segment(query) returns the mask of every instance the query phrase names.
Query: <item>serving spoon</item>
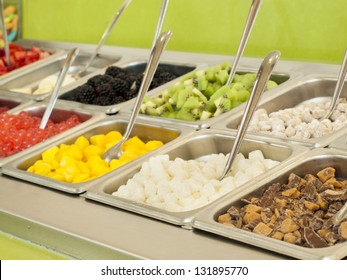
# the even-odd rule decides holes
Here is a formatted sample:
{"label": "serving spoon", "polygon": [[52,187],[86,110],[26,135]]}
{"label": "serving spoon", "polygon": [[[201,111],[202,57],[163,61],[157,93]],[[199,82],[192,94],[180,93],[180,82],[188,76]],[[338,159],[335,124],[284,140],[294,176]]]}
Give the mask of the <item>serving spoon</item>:
{"label": "serving spoon", "polygon": [[79,71],[75,73],[72,77],[76,79],[80,78],[83,73],[88,69],[95,58],[98,54],[100,49],[104,44],[106,40],[111,32],[114,26],[124,11],[128,6],[131,2],[133,0],[125,0],[120,8],[115,15],[113,19],[103,34],[97,46],[87,62]]}
{"label": "serving spoon", "polygon": [[7,67],[8,66],[11,64],[10,57],[9,45],[8,40],[6,27],[5,22],[4,9],[4,5],[3,0],[0,0],[0,19],[1,21],[2,35],[4,43],[4,48],[6,60]]}
{"label": "serving spoon", "polygon": [[44,129],[46,126],[58,97],[58,94],[62,85],[66,75],[70,67],[77,55],[79,51],[79,49],[77,48],[73,48],[68,54],[65,60],[62,68],[58,76],[58,78],[53,90],[52,94],[46,108],[40,124],[40,129]]}
{"label": "serving spoon", "polygon": [[103,155],[103,159],[109,162],[113,159],[119,159],[122,154],[122,147],[125,141],[129,138],[137,117],[139,113],[142,102],[152,80],[155,72],[159,63],[159,60],[163,51],[167,44],[172,34],[172,31],[166,31],[160,34],[151,52],[150,57],[145,70],[143,79],[140,87],[139,92],[136,98],[134,108],[130,117],[126,130],[123,135],[120,141],[112,147],[107,150]]}
{"label": "serving spoon", "polygon": [[237,52],[232,64],[228,79],[226,85],[230,85],[231,84],[236,71],[237,66],[240,59],[244,51],[246,45],[253,26],[260,7],[262,2],[262,0],[253,0],[251,5],[246,23],[244,29],[240,42]]}
{"label": "serving spoon", "polygon": [[232,168],[233,161],[238,153],[242,143],[243,139],[256,108],[261,96],[264,91],[273,69],[280,57],[280,51],[272,51],[265,57],[258,71],[252,91],[250,97],[247,102],[245,110],[233,144],[232,149],[227,160],[226,164],[222,173],[218,179],[221,180],[229,173]]}
{"label": "serving spoon", "polygon": [[338,77],[334,91],[332,98],[328,96],[320,97],[313,98],[302,102],[295,107],[302,105],[315,103],[319,104],[329,102],[330,100],[330,104],[328,109],[324,116],[320,118],[320,120],[327,119],[329,118],[335,109],[342,91],[343,87],[347,74],[347,49],[346,49],[342,64],[339,72]]}

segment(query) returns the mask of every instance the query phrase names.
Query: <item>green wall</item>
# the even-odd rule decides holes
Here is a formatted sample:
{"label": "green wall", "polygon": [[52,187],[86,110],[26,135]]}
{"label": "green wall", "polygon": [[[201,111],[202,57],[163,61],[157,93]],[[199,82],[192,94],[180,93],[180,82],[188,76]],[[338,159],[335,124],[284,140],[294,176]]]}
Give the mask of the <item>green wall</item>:
{"label": "green wall", "polygon": [[[341,63],[347,44],[347,0],[264,0],[245,51],[244,56],[255,57],[262,57],[268,52],[274,49],[282,51],[282,59],[334,63]],[[235,55],[252,0],[171,0],[169,6],[164,24],[163,30],[171,29],[174,33],[167,48],[171,50],[206,53]],[[23,37],[27,39],[61,41],[87,43],[97,43],[116,12],[124,0],[23,0]],[[162,0],[133,0],[113,30],[106,44],[130,47],[150,48]]]}

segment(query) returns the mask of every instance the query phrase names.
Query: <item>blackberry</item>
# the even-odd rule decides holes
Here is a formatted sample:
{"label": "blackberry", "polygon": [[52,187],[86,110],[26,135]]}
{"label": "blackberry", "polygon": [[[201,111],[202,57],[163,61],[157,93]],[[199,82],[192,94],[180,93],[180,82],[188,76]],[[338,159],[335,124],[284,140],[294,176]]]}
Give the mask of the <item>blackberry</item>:
{"label": "blackberry", "polygon": [[100,96],[110,96],[113,92],[114,91],[113,88],[112,83],[103,83],[105,84],[101,84],[97,86],[95,90],[96,90],[97,94]]}
{"label": "blackberry", "polygon": [[99,85],[112,82],[113,78],[111,76],[107,75],[102,75],[100,74],[88,79],[87,84],[95,88],[96,89]]}
{"label": "blackberry", "polygon": [[124,73],[126,74],[126,70],[125,70],[122,68],[115,66],[110,66],[106,69],[105,74],[110,76],[114,78],[118,77],[119,74]]}
{"label": "blackberry", "polygon": [[138,91],[128,91],[128,92],[123,95],[125,96],[123,96],[125,100],[129,100],[136,97],[138,95]]}
{"label": "blackberry", "polygon": [[129,91],[129,87],[128,83],[124,80],[117,78],[115,78],[112,83],[112,90],[118,95],[122,95],[128,91]]}
{"label": "blackberry", "polygon": [[102,106],[112,105],[112,102],[108,96],[98,96],[93,99],[92,104]]}
{"label": "blackberry", "polygon": [[71,99],[82,103],[90,104],[93,99],[94,99],[95,95],[95,91],[93,87],[87,84],[83,84],[85,85],[82,85],[77,88],[76,87],[75,94],[71,97],[74,99]]}

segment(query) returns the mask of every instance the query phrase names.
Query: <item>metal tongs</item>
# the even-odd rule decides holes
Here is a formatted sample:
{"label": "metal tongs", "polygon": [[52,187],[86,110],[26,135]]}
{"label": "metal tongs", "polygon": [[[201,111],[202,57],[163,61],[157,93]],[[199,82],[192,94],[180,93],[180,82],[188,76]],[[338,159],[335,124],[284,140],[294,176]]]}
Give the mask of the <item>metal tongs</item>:
{"label": "metal tongs", "polygon": [[95,58],[98,54],[100,49],[103,45],[111,32],[114,26],[122,14],[124,10],[128,7],[132,0],[125,0],[121,7],[120,8],[117,12],[110,24],[105,31],[102,36],[97,46],[89,59],[85,65],[77,72],[72,76],[77,79],[80,78],[83,73],[88,69]]}
{"label": "metal tongs", "polygon": [[5,22],[4,9],[4,5],[3,0],[0,0],[0,16],[2,32],[3,42],[4,40],[4,46],[6,61],[7,66],[9,66],[11,64],[10,57],[10,53],[8,40],[6,27]]}
{"label": "metal tongs", "polygon": [[221,180],[229,173],[232,167],[233,162],[240,149],[243,139],[256,108],[261,96],[264,91],[273,69],[275,65],[279,59],[280,55],[280,51],[272,51],[265,57],[258,71],[254,85],[249,99],[247,102],[244,114],[239,127],[237,133],[233,146],[228,158],[224,169],[222,173],[218,179]]}
{"label": "metal tongs", "polygon": [[58,78],[53,90],[52,94],[48,103],[45,111],[40,124],[40,129],[44,129],[46,126],[58,97],[58,94],[62,85],[68,70],[76,57],[79,51],[79,49],[77,48],[73,48],[68,54],[64,62],[64,64],[58,76]]}
{"label": "metal tongs", "polygon": [[172,34],[172,31],[165,31],[160,35],[151,51],[150,57],[145,70],[143,79],[140,87],[139,92],[136,98],[134,108],[131,115],[125,132],[121,140],[116,144],[105,152],[103,159],[109,162],[113,159],[119,159],[122,154],[122,147],[124,143],[129,137],[136,120],[137,116],[138,116],[143,99],[148,90],[150,84],[153,78],[155,72],[159,63],[159,60],[163,51],[167,44]]}
{"label": "metal tongs", "polygon": [[250,8],[249,13],[239,45],[236,55],[234,59],[226,85],[230,85],[231,84],[236,71],[237,66],[240,59],[243,53],[250,34],[256,18],[258,12],[262,2],[262,0],[253,0]]}

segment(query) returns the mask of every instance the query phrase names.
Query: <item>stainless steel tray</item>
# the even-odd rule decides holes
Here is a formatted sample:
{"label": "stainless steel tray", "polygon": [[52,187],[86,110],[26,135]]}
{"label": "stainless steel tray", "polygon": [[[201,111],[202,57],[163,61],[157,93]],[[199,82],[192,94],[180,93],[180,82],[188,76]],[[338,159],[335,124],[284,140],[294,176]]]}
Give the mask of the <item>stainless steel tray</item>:
{"label": "stainless steel tray", "polygon": [[[139,118],[148,121],[155,120],[170,124],[175,123],[185,126],[191,127],[197,130],[211,127],[214,123],[218,123],[238,113],[242,114],[246,104],[242,104],[234,108],[230,111],[220,115],[216,117],[213,117],[203,121],[199,120],[194,122],[168,118],[163,117],[153,116],[143,114],[139,114]],[[276,72],[271,75],[271,79],[277,82],[279,86],[268,91],[264,93],[263,98],[270,95],[282,90],[290,80],[291,81],[300,75],[299,73],[295,73],[288,71],[286,72]],[[148,95],[152,97],[156,96],[165,90],[169,88],[179,80],[179,78],[172,82],[166,84],[149,92]],[[257,68],[247,67],[239,67],[237,71],[238,74],[255,73],[257,72]],[[127,115],[131,113],[133,106],[132,104],[129,106],[125,106],[120,110],[120,114]],[[197,70],[205,69],[216,65],[217,64],[210,65],[209,63],[208,67],[198,67]]]}
{"label": "stainless steel tray", "polygon": [[[57,102],[52,112],[50,119],[55,122],[59,122],[68,119],[71,115],[76,114],[80,119],[81,123],[78,125],[70,129],[52,137],[27,149],[10,156],[0,159],[0,168],[7,163],[13,160],[24,157],[26,153],[29,154],[35,150],[45,146],[59,139],[63,139],[72,133],[81,129],[88,126],[104,117],[103,113],[79,109],[77,109],[71,106],[63,106],[58,102]],[[42,117],[47,105],[44,101],[39,103],[31,101],[15,108],[8,112],[12,114],[17,114],[23,111],[28,112],[29,115],[38,117]]]}
{"label": "stainless steel tray", "polygon": [[237,206],[243,205],[240,200],[245,197],[261,195],[264,190],[272,183],[279,182],[287,182],[289,174],[293,172],[298,175],[302,176],[308,173],[313,174],[326,167],[331,166],[336,168],[338,176],[346,179],[347,175],[345,167],[347,163],[347,153],[331,149],[319,148],[302,154],[290,163],[281,165],[281,168],[269,174],[268,178],[263,178],[245,186],[241,192],[226,196],[221,200],[200,212],[193,222],[193,228],[209,232],[235,240],[236,240],[285,255],[300,259],[340,259],[347,256],[347,241],[334,246],[323,248],[308,248],[275,239],[258,234],[231,227],[217,222],[218,216],[226,212],[232,205]]}
{"label": "stainless steel tray", "polygon": [[[336,82],[336,77],[318,74],[312,74],[297,79],[296,83],[291,83],[286,87],[285,91],[277,92],[276,94],[272,94],[269,99],[262,99],[257,107],[267,109],[268,114],[282,109],[295,107],[297,105],[302,102],[316,97],[327,96],[332,96]],[[279,138],[285,141],[318,148],[319,147],[325,147],[335,139],[347,133],[347,126],[331,134],[319,138],[305,139],[299,140],[301,139],[282,138],[259,132],[258,133],[252,132],[248,132],[248,134],[274,138]],[[223,128],[236,130],[241,122],[242,117],[242,113],[238,112],[236,113],[231,118],[214,124],[212,127],[219,128]],[[345,85],[341,94],[341,97],[347,97],[347,85]]]}
{"label": "stainless steel tray", "polygon": [[[68,86],[63,90],[59,97],[62,102],[72,103],[79,107],[103,111],[107,114],[113,114],[117,113],[120,109],[126,106],[130,106],[133,107],[134,101],[135,99],[128,100],[128,101],[117,104],[106,106],[102,106],[89,104],[85,104],[75,101],[66,100],[62,99],[74,95],[73,90],[78,86],[82,85],[86,83],[88,79],[95,75],[104,74],[106,69],[102,69],[87,77],[82,78],[72,85]],[[136,73],[142,73],[145,69],[146,65],[146,61],[142,58],[138,57],[137,59],[133,58],[127,58],[125,57],[118,62],[113,64],[119,67],[124,68],[130,71],[134,71]],[[180,63],[176,61],[161,61],[158,65],[166,66],[169,70],[178,75],[182,75],[189,72],[197,67],[197,64],[187,63]],[[161,89],[165,86],[163,85],[157,88]]]}
{"label": "stainless steel tray", "polygon": [[[123,174],[126,169],[133,164],[137,162],[141,162],[147,155],[142,156],[129,163],[122,166],[98,178],[82,183],[67,183],[25,171],[41,157],[42,152],[53,146],[63,144],[72,144],[80,136],[84,136],[89,139],[92,136],[98,134],[105,134],[111,131],[118,131],[123,134],[126,128],[128,120],[117,116],[104,116],[104,117],[99,121],[85,126],[81,129],[71,132],[63,138],[61,137],[55,141],[51,141],[45,145],[36,150],[16,158],[16,159],[3,166],[2,172],[7,175],[48,187],[70,193],[81,193],[85,191],[94,184],[98,185],[103,178],[109,174],[112,177],[118,174]],[[173,127],[165,127],[158,123],[146,124],[142,122],[137,122],[132,130],[131,137],[136,135],[144,141],[155,140],[160,140],[165,143],[168,143],[187,134],[191,133],[191,131],[185,128]],[[153,151],[148,153],[149,156]],[[160,147],[157,150],[164,148]]]}
{"label": "stainless steel tray", "polygon": [[[142,166],[142,162],[138,162],[122,172],[111,176],[105,176],[105,180],[93,185],[83,196],[89,199],[150,217],[187,228],[191,228],[191,224],[192,220],[203,207],[198,209],[182,212],[172,212],[118,197],[112,195],[120,186],[124,184],[138,172]],[[229,153],[234,139],[234,134],[219,130],[200,130],[188,135],[184,138],[178,139],[170,145],[154,153],[155,155],[162,154],[168,154],[170,159],[181,158],[185,160],[195,159],[215,153]],[[247,137],[241,147],[241,152],[247,154],[251,151],[258,149],[262,150],[265,157],[284,162],[283,165],[290,162],[299,154],[307,150],[305,147],[295,147],[286,143],[260,141],[255,138],[249,138]],[[264,173],[259,178],[266,178],[272,172],[282,167],[276,166],[270,171]],[[236,190],[231,192],[232,194],[239,192]],[[251,181],[250,184],[255,182]]]}
{"label": "stainless steel tray", "polygon": [[11,113],[12,110],[18,110],[18,109],[23,107],[24,108],[34,103],[31,99],[16,93],[12,93],[0,90],[0,107],[7,107]]}
{"label": "stainless steel tray", "polygon": [[330,143],[328,147],[330,148],[334,148],[340,150],[347,151],[347,136],[346,134],[336,139]]}
{"label": "stainless steel tray", "polygon": [[[50,62],[29,72],[22,72],[12,79],[0,85],[0,89],[9,91],[14,92],[19,88],[31,88],[33,92],[38,88],[40,81],[49,76],[54,75],[58,76],[64,62],[66,55],[63,56],[55,57],[55,59],[50,61]],[[120,58],[119,56],[115,56],[105,55],[101,53],[94,60],[91,65],[87,70],[82,76],[86,76],[100,69],[102,69],[118,61]],[[69,69],[68,74],[74,74],[86,64],[88,60],[92,53],[80,52]],[[42,100],[46,97],[51,95],[52,91],[45,93],[32,94],[20,93],[26,95],[33,99],[38,101]]]}
{"label": "stainless steel tray", "polygon": [[58,48],[51,48],[41,47],[37,44],[33,45],[28,42],[20,42],[19,44],[23,47],[27,49],[29,49],[33,46],[38,47],[42,49],[51,53],[51,55],[43,59],[41,59],[32,63],[9,72],[5,74],[0,76],[0,85],[2,85],[7,82],[12,80],[21,75],[28,74],[35,70],[60,57],[62,57],[67,53],[63,50]]}

